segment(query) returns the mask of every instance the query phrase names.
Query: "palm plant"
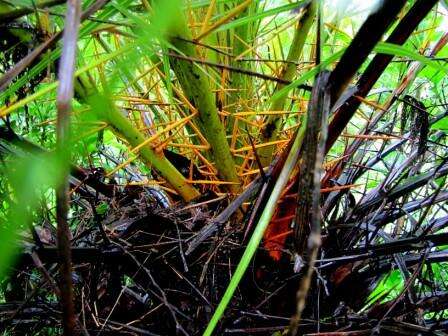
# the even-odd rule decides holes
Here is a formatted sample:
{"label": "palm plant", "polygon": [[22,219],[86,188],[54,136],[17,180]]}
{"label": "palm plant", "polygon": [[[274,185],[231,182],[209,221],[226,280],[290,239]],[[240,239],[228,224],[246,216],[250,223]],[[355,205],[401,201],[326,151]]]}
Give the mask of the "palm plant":
{"label": "palm plant", "polygon": [[[106,290],[118,303],[124,292],[139,301],[132,286],[144,291],[139,272],[145,272],[153,303],[143,302],[148,311],[162,305],[179,333],[198,332],[205,320],[209,321],[203,335],[211,335],[224,315],[257,252],[267,258],[254,268],[275,265],[292,279],[301,278],[291,290],[297,297],[287,311],[290,325],[281,327],[292,334],[303,333],[303,316],[317,320],[310,330],[319,330],[321,304],[325,319],[333,314],[341,300],[353,309],[368,313],[386,333],[385,318],[409,316],[406,305],[424,310],[427,315],[409,318],[419,328],[444,319],[446,220],[446,129],[446,58],[448,35],[442,31],[448,16],[445,3],[434,0],[383,0],[365,8],[356,2],[305,0],[292,1],[212,0],[170,1],[128,0],[0,1],[0,69],[0,118],[0,154],[4,162],[0,184],[2,199],[0,237],[5,243],[0,250],[0,276],[5,276],[14,258],[30,257],[35,268],[62,303],[62,325],[67,336],[86,329],[94,322],[79,319],[79,293],[86,289],[74,280],[72,265],[90,264],[89,277],[112,270],[97,270],[88,253],[104,258],[109,253],[120,260],[123,288],[115,297]],[[156,243],[142,244],[130,230],[164,238],[156,226],[137,230],[131,223],[117,236],[118,213],[130,221],[129,207],[141,212],[144,199],[166,214],[171,207],[179,211],[156,219],[176,224],[162,228],[175,236],[185,273],[193,257],[207,245],[221,264],[227,254],[220,246],[244,245],[228,258],[229,275],[206,268],[192,272],[193,282],[181,276],[207,305],[196,308],[200,325],[192,326],[182,308],[172,304],[153,272],[163,276],[166,265],[150,270],[150,262],[137,253],[142,246],[154,248],[155,261],[165,257]],[[92,313],[101,329],[119,327],[131,332],[144,334],[144,327],[130,328],[109,322],[115,308],[105,304],[101,312]],[[42,234],[55,226],[61,277],[55,282],[51,246],[56,243]],[[82,238],[96,232],[84,255]],[[81,220],[85,214],[94,227],[87,229]],[[214,294],[209,288],[216,276],[220,277]],[[359,298],[350,296],[350,285],[359,290]],[[90,287],[90,303],[100,300]],[[245,301],[243,292],[232,312]],[[134,263],[138,271],[126,269],[126,263]],[[431,291],[442,298],[431,306],[429,300],[437,300]],[[263,294],[262,303],[270,300],[272,294]],[[129,190],[140,186],[138,197]]]}

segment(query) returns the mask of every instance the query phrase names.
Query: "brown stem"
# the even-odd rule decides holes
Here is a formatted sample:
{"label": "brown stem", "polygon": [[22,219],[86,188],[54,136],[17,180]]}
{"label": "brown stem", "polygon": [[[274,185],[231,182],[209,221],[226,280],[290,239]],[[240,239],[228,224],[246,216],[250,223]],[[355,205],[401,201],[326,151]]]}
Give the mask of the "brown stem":
{"label": "brown stem", "polygon": [[75,335],[75,329],[76,321],[73,296],[71,253],[70,239],[71,235],[67,217],[69,206],[68,179],[69,175],[70,145],[70,115],[72,108],[71,103],[74,91],[74,77],[78,34],[81,16],[81,0],[67,0],[67,8],[63,38],[63,45],[58,75],[59,79],[59,84],[57,96],[57,138],[56,153],[61,161],[62,179],[60,184],[56,189],[56,207],[57,231],[57,242],[60,260],[60,266],[61,280],[60,285],[61,301],[63,313],[63,323],[64,335]]}
{"label": "brown stem", "polygon": [[330,106],[330,99],[328,83],[329,75],[328,71],[320,74],[317,78],[312,92],[312,96],[308,110],[308,124],[304,139],[299,179],[299,189],[302,193],[299,199],[299,203],[297,208],[295,226],[295,242],[298,255],[296,257],[300,263],[304,248],[304,242],[308,241],[308,259],[307,268],[297,293],[297,303],[296,314],[291,318],[290,329],[290,335],[296,335],[301,317],[303,311],[305,307],[307,294],[310,287],[315,264],[321,243],[320,186],[325,144],[327,132],[327,123]]}
{"label": "brown stem", "polygon": [[[167,55],[174,58],[187,61],[194,63],[198,63],[218,68],[228,70],[228,71],[266,80],[275,82],[286,85],[292,83],[292,81],[287,79],[281,78],[260,73],[246,69],[238,67],[231,66],[197,58],[193,57],[190,57],[170,52]],[[303,84],[296,87],[304,90],[311,91],[311,86]]]}

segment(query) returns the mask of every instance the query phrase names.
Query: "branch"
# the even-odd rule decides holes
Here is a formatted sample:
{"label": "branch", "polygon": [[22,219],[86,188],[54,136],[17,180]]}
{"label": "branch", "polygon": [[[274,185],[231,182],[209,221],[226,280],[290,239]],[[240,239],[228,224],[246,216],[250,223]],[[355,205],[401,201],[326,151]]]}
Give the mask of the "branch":
{"label": "branch", "polygon": [[67,0],[67,8],[63,38],[63,46],[58,75],[59,79],[59,84],[57,96],[57,138],[56,151],[61,161],[62,178],[63,180],[56,189],[56,209],[57,231],[57,240],[58,250],[61,258],[60,263],[61,280],[60,284],[61,302],[63,313],[62,322],[65,336],[75,335],[75,329],[76,321],[73,294],[71,254],[70,240],[71,234],[67,218],[69,207],[68,176],[69,178],[70,142],[70,116],[72,109],[71,103],[74,92],[74,76],[76,60],[77,41],[81,15],[81,0]]}

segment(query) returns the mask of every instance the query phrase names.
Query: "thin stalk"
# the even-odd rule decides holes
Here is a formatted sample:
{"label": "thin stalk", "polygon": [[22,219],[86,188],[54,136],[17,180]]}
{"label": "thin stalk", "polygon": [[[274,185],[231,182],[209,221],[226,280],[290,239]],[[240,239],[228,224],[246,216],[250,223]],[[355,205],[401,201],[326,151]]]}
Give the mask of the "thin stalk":
{"label": "thin stalk", "polygon": [[[287,85],[291,84],[291,81],[283,78],[279,78],[262,73],[256,72],[243,67],[236,67],[214,62],[197,58],[188,57],[178,54],[172,53],[168,53],[169,56],[175,58],[188,61],[206,65],[229,71],[230,73],[234,73],[248,77],[259,78],[268,81],[272,81],[278,83],[282,85]],[[298,85],[297,87],[304,90],[311,91],[312,86],[304,85]]]}
{"label": "thin stalk", "polygon": [[67,8],[64,33],[63,34],[63,46],[58,75],[59,79],[59,83],[57,97],[57,139],[56,152],[61,161],[62,179],[60,184],[56,189],[56,209],[57,231],[57,244],[60,257],[60,267],[61,279],[60,286],[62,313],[62,323],[64,331],[64,335],[75,335],[75,328],[76,322],[73,298],[72,269],[71,261],[70,230],[67,218],[69,207],[69,184],[68,180],[70,172],[70,114],[72,110],[72,102],[74,91],[74,77],[76,57],[77,41],[81,16],[81,0],[67,0]]}
{"label": "thin stalk", "polygon": [[[313,0],[304,10],[304,12],[297,25],[292,43],[284,66],[281,72],[280,79],[286,81],[290,81],[293,79],[296,72],[296,67],[295,62],[297,62],[301,56],[306,39],[315,17],[317,9],[317,1]],[[267,143],[277,140],[280,123],[282,119],[280,115],[272,115],[267,118],[265,125],[261,131],[261,143]],[[273,146],[267,146],[262,148],[258,152],[262,166],[270,165],[275,147]],[[274,99],[271,103],[269,110],[274,111],[279,111],[283,110],[287,97],[285,94]],[[278,83],[275,89],[274,94],[280,90],[286,85]]]}

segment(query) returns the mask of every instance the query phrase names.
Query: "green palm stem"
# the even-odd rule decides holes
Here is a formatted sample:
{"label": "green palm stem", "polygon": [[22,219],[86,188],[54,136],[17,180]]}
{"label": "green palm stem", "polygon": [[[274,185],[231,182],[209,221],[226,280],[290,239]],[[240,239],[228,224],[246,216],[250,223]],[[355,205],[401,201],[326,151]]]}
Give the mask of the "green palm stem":
{"label": "green palm stem", "polygon": [[[149,145],[145,145],[139,149],[139,153],[142,160],[149,168],[155,168],[181,196],[187,202],[198,198],[200,195],[199,191],[193,187],[168,159],[164,156],[163,151],[157,151]],[[102,100],[99,105],[92,104],[98,114],[100,119],[108,123],[112,129],[117,135],[126,139],[131,146],[136,147],[140,145],[145,141],[144,137],[119,110],[110,101]]]}
{"label": "green palm stem", "polygon": [[[250,97],[251,82],[248,80],[247,75],[235,72],[231,72],[229,76],[229,80],[232,88],[237,90],[230,92],[228,103],[231,112],[237,112],[240,107],[241,102],[245,102],[248,96]],[[252,38],[251,34],[253,29],[249,23],[237,27],[232,30],[232,35],[230,39],[233,43],[232,48],[232,53],[235,58],[247,50],[247,44],[242,41],[250,41]],[[232,59],[230,63],[233,66],[250,70],[251,66],[251,62],[240,62]],[[238,20],[251,14],[256,4],[253,4],[245,9],[239,16]],[[229,130],[233,129],[233,124],[234,118],[229,117],[228,128]]]}
{"label": "green palm stem", "polygon": [[[292,44],[288,54],[286,62],[281,72],[280,78],[287,81],[293,80],[296,70],[295,62],[297,62],[301,56],[306,39],[314,20],[317,10],[317,1],[313,0],[306,8],[298,23],[294,36]],[[277,140],[282,118],[278,115],[270,115],[267,119],[265,124],[261,131],[261,143],[268,143]],[[275,145],[262,147],[257,151],[261,164],[264,166],[268,166],[272,159],[274,153]],[[272,111],[279,111],[283,110],[288,95],[282,95],[271,102],[270,109]],[[275,89],[274,94],[284,88],[284,84],[278,83]]]}
{"label": "green palm stem", "polygon": [[[96,112],[99,119],[107,123],[112,130],[116,135],[125,139],[132,147],[136,147],[142,144],[145,140],[144,136],[121,112],[111,101],[103,97],[97,95],[97,91],[87,79],[87,75],[82,74],[75,83],[75,89],[83,102],[91,103],[92,109]],[[155,168],[179,194],[186,202],[196,199],[200,196],[199,191],[191,184],[187,180],[168,159],[164,156],[163,151],[156,151],[148,145],[142,146],[139,150],[140,157],[145,164],[150,169]]]}
{"label": "green palm stem", "polygon": [[[195,120],[200,130],[210,144],[212,156],[219,174],[225,181],[233,183],[227,185],[230,192],[234,193],[238,193],[241,188],[235,165],[226,136],[223,125],[219,117],[214,96],[210,88],[208,80],[205,74],[197,65],[192,62],[170,57],[170,64],[187,98],[198,111],[198,116]],[[194,58],[198,58],[194,44],[190,42],[192,40],[192,36],[185,19],[183,13],[180,9],[172,15],[176,15],[176,24],[172,25],[168,33],[169,40],[176,50],[186,56]]]}

